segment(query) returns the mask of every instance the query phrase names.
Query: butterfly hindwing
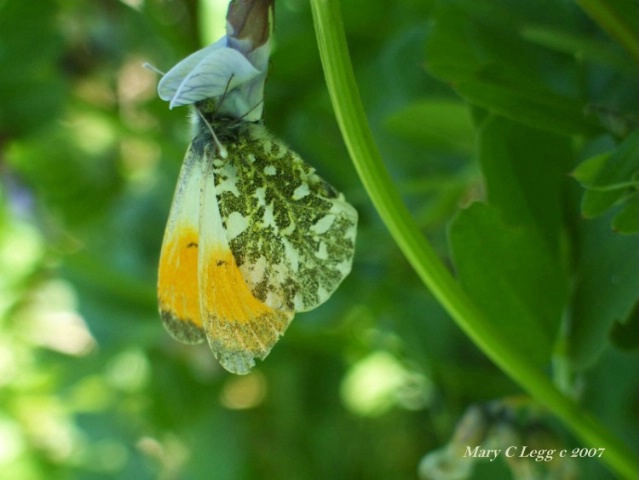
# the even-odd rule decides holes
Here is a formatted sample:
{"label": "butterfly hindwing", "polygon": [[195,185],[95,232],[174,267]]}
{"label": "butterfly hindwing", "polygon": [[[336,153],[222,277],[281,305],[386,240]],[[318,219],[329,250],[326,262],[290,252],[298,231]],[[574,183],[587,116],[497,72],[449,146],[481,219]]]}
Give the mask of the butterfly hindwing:
{"label": "butterfly hindwing", "polygon": [[290,322],[294,312],[285,310],[275,310],[256,298],[248,287],[231,251],[221,217],[217,195],[217,188],[213,171],[213,162],[219,160],[210,144],[203,144],[201,155],[207,165],[206,180],[201,191],[200,214],[198,276],[200,284],[200,309],[205,333],[214,354],[225,368],[233,373],[242,374],[248,373],[255,363],[254,358],[264,359]]}
{"label": "butterfly hindwing", "polygon": [[357,211],[294,152],[270,135],[261,125],[243,124],[235,141],[227,143],[228,158],[214,161],[216,190],[229,244],[244,278],[255,296],[274,309],[297,312],[311,310],[327,300],[351,269],[356,233]]}

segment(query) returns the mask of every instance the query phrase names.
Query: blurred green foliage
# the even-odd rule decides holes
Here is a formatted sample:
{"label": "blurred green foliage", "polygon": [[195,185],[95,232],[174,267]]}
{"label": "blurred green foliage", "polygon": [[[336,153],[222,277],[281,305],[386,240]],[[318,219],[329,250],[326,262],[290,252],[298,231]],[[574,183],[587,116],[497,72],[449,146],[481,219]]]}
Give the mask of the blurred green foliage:
{"label": "blurred green foliage", "polygon": [[[162,234],[179,168],[190,136],[186,109],[169,110],[155,95],[156,75],[141,66],[146,61],[165,71],[224,27],[225,2],[185,0],[0,0],[0,469],[3,478],[20,479],[406,479],[415,478],[422,456],[448,443],[466,407],[521,393],[462,335],[425,290],[385,231],[358,181],[339,136],[324,84],[307,1],[276,0],[275,48],[265,97],[265,122],[354,203],[361,216],[354,270],[327,305],[297,318],[266,361],[244,378],[223,372],[205,347],[188,347],[171,340],[160,325],[155,298],[156,269]],[[572,1],[462,0],[350,0],[343,5],[353,64],[377,143],[417,222],[475,301],[509,333],[513,342],[542,366],[553,364],[557,381],[626,442],[637,448],[637,140],[637,60],[607,23],[603,30]],[[636,33],[636,3],[619,0],[610,3],[623,27]],[[503,462],[477,465],[472,478],[511,478],[511,469]],[[595,459],[578,459],[582,478],[613,478]],[[554,441],[569,447],[582,446],[543,413],[539,417],[552,428]]]}

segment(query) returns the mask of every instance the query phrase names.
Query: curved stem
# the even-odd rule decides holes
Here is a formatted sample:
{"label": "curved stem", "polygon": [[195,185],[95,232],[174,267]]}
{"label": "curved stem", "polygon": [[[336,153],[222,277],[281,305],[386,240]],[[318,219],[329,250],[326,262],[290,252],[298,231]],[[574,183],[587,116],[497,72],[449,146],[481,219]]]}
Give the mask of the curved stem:
{"label": "curved stem", "polygon": [[487,356],[541,404],[551,410],[589,446],[606,449],[601,459],[624,478],[635,479],[637,474],[632,452],[593,418],[580,410],[579,406],[560,392],[542,372],[528,362],[491,323],[465,294],[425,239],[412,219],[386,169],[370,131],[356,84],[347,48],[338,0],[311,0],[315,27],[320,54],[331,100],[345,143],[362,182],[382,219],[396,242],[424,283],[459,326]]}

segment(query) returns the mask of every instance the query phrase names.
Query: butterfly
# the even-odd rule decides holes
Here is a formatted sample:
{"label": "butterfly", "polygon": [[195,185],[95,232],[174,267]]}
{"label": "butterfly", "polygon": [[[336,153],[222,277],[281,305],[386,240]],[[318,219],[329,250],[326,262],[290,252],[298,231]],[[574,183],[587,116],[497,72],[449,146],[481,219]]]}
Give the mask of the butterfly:
{"label": "butterfly", "polygon": [[255,359],[264,359],[297,313],[312,310],[327,300],[351,270],[354,251],[358,216],[356,210],[301,157],[269,133],[261,122],[220,114],[219,102],[207,99],[196,102],[197,125],[181,169],[162,244],[158,280],[158,297],[161,317],[168,332],[179,341],[192,344],[207,341],[214,355],[225,369],[235,374],[247,374],[255,364]]}

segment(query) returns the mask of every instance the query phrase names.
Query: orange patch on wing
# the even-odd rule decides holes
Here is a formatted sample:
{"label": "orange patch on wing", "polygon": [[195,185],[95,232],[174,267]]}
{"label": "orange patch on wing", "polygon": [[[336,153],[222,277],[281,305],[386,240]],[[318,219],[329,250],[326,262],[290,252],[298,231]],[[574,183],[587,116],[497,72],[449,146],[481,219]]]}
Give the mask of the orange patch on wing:
{"label": "orange patch on wing", "polygon": [[254,296],[237,265],[228,245],[210,238],[198,243],[199,237],[195,229],[183,227],[177,229],[165,238],[160,260],[159,279],[159,300],[162,319],[167,330],[177,339],[186,343],[195,344],[207,339],[215,356],[228,371],[239,374],[247,374],[255,363],[255,358],[264,358],[291,321],[294,313],[272,309]]}
{"label": "orange patch on wing", "polygon": [[222,322],[237,322],[244,325],[261,317],[275,315],[275,311],[257,299],[249,289],[241,273],[229,248],[225,245],[211,246],[205,261],[206,268],[203,274],[207,277],[202,279],[203,285],[207,290],[204,294],[203,303],[203,308],[207,314]]}
{"label": "orange patch on wing", "polygon": [[158,278],[158,293],[160,309],[162,313],[182,322],[190,322],[197,327],[202,328],[202,322],[200,313],[198,271],[198,233],[192,228],[177,228],[176,235],[165,239],[161,254]]}

